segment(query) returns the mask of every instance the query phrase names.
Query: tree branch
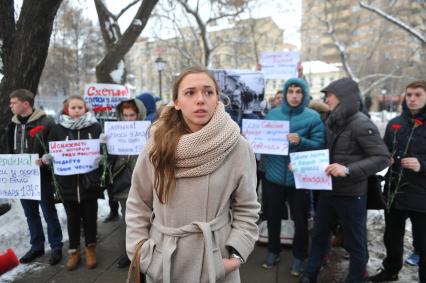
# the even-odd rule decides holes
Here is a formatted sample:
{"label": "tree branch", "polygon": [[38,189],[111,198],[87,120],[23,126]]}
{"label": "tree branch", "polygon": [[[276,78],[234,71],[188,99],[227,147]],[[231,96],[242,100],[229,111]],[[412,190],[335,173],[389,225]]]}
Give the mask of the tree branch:
{"label": "tree branch", "polygon": [[359,5],[363,8],[368,10],[382,17],[386,20],[400,27],[409,33],[422,42],[422,44],[426,44],[426,37],[422,35],[422,34],[399,19],[396,18],[386,13],[380,9],[364,3],[363,1],[359,1]]}
{"label": "tree branch", "polygon": [[130,3],[117,14],[117,16],[115,16],[115,19],[118,20],[126,11],[137,3],[141,1],[142,0],[136,0]]}
{"label": "tree branch", "polygon": [[322,20],[327,26],[327,33],[332,37],[333,41],[339,52],[344,69],[348,76],[354,80],[354,81],[359,82],[359,78],[354,74],[352,69],[348,61],[348,55],[346,49],[346,47],[340,42],[339,41],[335,33],[333,23],[332,25],[331,20]]}

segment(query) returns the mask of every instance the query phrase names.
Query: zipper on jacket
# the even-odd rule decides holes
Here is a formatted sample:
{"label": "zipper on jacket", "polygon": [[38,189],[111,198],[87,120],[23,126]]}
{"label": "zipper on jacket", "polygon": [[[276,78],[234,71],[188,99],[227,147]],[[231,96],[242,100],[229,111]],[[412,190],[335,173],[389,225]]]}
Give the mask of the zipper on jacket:
{"label": "zipper on jacket", "polygon": [[[287,161],[289,161],[290,151],[290,143],[288,143],[288,154],[289,155],[285,156],[284,157],[287,164]],[[286,174],[285,172],[284,177],[284,186],[286,186],[287,176],[287,172],[288,172],[287,170],[289,170],[288,167],[289,162],[288,163],[286,167],[287,167]],[[291,126],[292,111],[290,111],[289,114],[289,123]],[[290,129],[289,127],[289,131],[290,133]]]}
{"label": "zipper on jacket", "polygon": [[22,128],[21,139],[21,154],[25,153],[24,152],[24,146],[25,130],[25,126],[27,125],[23,124],[22,125],[21,130]]}
{"label": "zipper on jacket", "polygon": [[[77,200],[79,204],[80,202],[80,194],[79,179],[79,174],[77,174]],[[78,140],[80,140],[80,132],[78,129]]]}

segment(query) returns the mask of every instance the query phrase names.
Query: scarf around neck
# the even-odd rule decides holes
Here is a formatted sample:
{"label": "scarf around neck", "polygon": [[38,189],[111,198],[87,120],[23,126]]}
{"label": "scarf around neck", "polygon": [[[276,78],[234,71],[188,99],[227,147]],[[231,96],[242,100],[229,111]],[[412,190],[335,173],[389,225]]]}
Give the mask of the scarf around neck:
{"label": "scarf around neck", "polygon": [[84,115],[76,119],[72,118],[69,116],[65,114],[60,115],[59,118],[59,124],[68,129],[73,130],[79,130],[90,126],[93,124],[97,123],[97,121],[95,117],[92,113],[93,112],[86,112]]}
{"label": "scarf around neck", "polygon": [[178,142],[176,154],[176,167],[175,174],[176,178],[187,177],[196,177],[210,174],[218,168],[238,143],[240,136],[240,131],[239,127],[230,117],[225,111],[223,103],[219,102],[211,119],[204,127],[197,132],[183,135]]}

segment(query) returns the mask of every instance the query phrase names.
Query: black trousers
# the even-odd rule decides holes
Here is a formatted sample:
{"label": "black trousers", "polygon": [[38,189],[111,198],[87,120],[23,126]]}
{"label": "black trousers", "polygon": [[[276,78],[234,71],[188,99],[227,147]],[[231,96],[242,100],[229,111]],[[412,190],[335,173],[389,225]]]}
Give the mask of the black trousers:
{"label": "black trousers", "polygon": [[384,269],[397,274],[403,266],[403,257],[405,226],[407,218],[411,218],[413,233],[415,236],[415,248],[420,257],[419,266],[419,278],[421,283],[426,283],[426,213],[393,209],[390,209],[389,213],[385,212],[385,226],[384,241],[386,249],[386,257],[383,262]]}
{"label": "black trousers", "polygon": [[97,214],[98,206],[97,199],[92,199],[88,200],[84,200],[79,203],[75,201],[64,201],[63,203],[67,216],[67,226],[69,237],[69,249],[78,249],[80,245],[80,232],[81,222],[82,222],[84,231],[85,241],[86,246],[92,244],[96,244],[97,226]]}
{"label": "black trousers", "polygon": [[295,226],[295,233],[292,247],[294,257],[301,260],[307,259],[308,253],[308,223],[310,203],[310,190],[296,189],[293,187],[285,187],[265,180],[264,184],[265,196],[268,204],[267,209],[268,243],[268,250],[276,254],[280,253],[281,249],[280,239],[281,229],[281,220],[284,213],[285,205],[286,200],[290,205],[291,213]]}

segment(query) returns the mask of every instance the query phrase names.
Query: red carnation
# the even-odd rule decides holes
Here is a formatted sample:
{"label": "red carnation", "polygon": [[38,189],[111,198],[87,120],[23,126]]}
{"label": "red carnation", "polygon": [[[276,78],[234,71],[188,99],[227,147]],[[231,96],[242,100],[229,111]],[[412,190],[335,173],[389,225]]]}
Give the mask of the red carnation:
{"label": "red carnation", "polygon": [[422,126],[424,124],[423,121],[422,121],[418,119],[414,119],[414,124],[417,126]]}
{"label": "red carnation", "polygon": [[46,127],[39,125],[41,126],[37,126],[30,130],[29,133],[30,137],[34,138],[39,132],[43,132],[45,128]]}
{"label": "red carnation", "polygon": [[393,130],[397,131],[401,129],[401,125],[399,124],[392,124],[391,127]]}

